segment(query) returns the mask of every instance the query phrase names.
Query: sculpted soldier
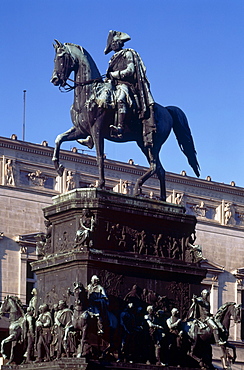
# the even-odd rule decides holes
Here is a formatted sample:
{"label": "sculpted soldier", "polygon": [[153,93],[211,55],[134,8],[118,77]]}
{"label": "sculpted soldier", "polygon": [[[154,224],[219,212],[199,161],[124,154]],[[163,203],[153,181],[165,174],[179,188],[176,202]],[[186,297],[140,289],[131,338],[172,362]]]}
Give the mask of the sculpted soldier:
{"label": "sculpted soldier", "polygon": [[57,347],[57,358],[60,358],[62,353],[62,346],[67,354],[69,351],[69,340],[65,341],[64,342],[65,331],[67,327],[71,326],[73,313],[67,306],[65,301],[61,300],[60,300],[58,304],[58,310],[55,316],[55,324],[57,327],[58,346]]}
{"label": "sculpted soldier", "polygon": [[181,356],[182,352],[181,352],[183,333],[181,322],[181,320],[179,317],[179,311],[176,307],[171,310],[171,315],[166,321],[167,326],[169,330],[168,338],[168,345],[171,356],[174,360],[176,362],[177,366],[180,366]]}
{"label": "sculpted soldier", "polygon": [[101,335],[104,333],[103,326],[104,322],[107,318],[107,314],[108,298],[103,287],[99,284],[99,280],[98,276],[94,275],[93,275],[91,279],[91,283],[87,286],[88,297],[89,303],[89,308],[88,310],[91,315],[92,316],[96,316],[97,318],[98,334]]}
{"label": "sculpted soldier", "polygon": [[[199,320],[210,328],[212,329],[214,337],[216,344],[220,345],[224,345],[226,342],[222,341],[219,336],[219,326],[217,324],[214,320],[210,312],[210,304],[208,299],[209,299],[210,292],[206,289],[204,289],[201,293],[201,297],[199,297],[193,296],[193,301],[192,305],[188,314],[188,318],[189,317],[195,318]],[[221,330],[223,328],[221,327],[220,327]]]}
{"label": "sculpted soldier", "polygon": [[33,288],[31,292],[31,293],[33,296],[30,301],[29,304],[29,308],[33,308],[33,315],[36,319],[38,316],[38,306],[37,308],[38,302],[38,296],[37,289],[35,288]]}
{"label": "sculpted soldier", "polygon": [[123,49],[124,43],[131,39],[129,35],[125,33],[111,30],[109,33],[107,41],[107,45],[104,51],[105,55],[114,50],[114,54],[110,60],[106,76],[112,83],[115,89],[115,99],[117,106],[117,124],[111,125],[114,135],[120,138],[123,136],[125,119],[129,108],[133,108],[139,113],[139,119],[144,120],[144,140],[149,147],[152,143],[151,133],[155,131],[154,114],[154,101],[150,91],[150,85],[146,75],[146,69],[142,60],[138,53],[132,49]]}
{"label": "sculpted soldier", "polygon": [[156,314],[156,313],[153,306],[149,305],[146,309],[147,313],[144,317],[145,320],[148,325],[149,329],[149,333],[153,343],[155,352],[156,364],[157,365],[167,366],[163,362],[162,364],[161,359],[164,354],[162,352],[162,340],[165,336],[164,327],[161,325],[160,318],[159,314]]}
{"label": "sculpted soldier", "polygon": [[39,307],[40,314],[36,322],[36,340],[37,358],[35,362],[40,362],[42,361],[44,357],[42,353],[44,351],[46,359],[50,362],[50,351],[49,347],[51,342],[51,337],[52,317],[47,304],[44,304]]}
{"label": "sculpted soldier", "polygon": [[27,308],[27,313],[25,314],[26,324],[26,329],[27,345],[26,352],[23,356],[27,358],[26,359],[25,363],[30,363],[33,357],[34,353],[35,332],[35,325],[34,312],[34,308],[30,306],[30,307]]}

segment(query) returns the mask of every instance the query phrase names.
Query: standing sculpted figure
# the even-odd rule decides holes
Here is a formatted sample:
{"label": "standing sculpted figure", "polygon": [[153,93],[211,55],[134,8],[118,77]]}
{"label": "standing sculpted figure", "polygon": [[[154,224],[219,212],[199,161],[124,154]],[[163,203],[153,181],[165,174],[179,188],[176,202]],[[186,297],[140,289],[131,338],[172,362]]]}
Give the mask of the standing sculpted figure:
{"label": "standing sculpted figure", "polygon": [[25,363],[30,363],[33,358],[34,354],[35,333],[35,320],[34,316],[35,310],[34,312],[34,307],[30,306],[27,309],[27,313],[25,314],[26,322],[26,329],[27,345],[26,352],[24,355],[24,357],[26,357]]}
{"label": "standing sculpted figure", "polygon": [[[53,324],[51,314],[48,308],[48,304],[44,304],[39,307],[39,310],[40,314],[36,322],[36,341],[37,357],[36,362],[42,362],[45,356],[48,361],[50,361],[50,353],[51,333],[51,328]],[[45,353],[45,355],[42,354]]]}
{"label": "standing sculpted figure", "polygon": [[11,159],[7,159],[5,166],[5,172],[6,184],[9,185],[15,186],[14,171],[13,161]]}
{"label": "standing sculpted figure", "polygon": [[162,338],[164,338],[165,337],[164,328],[161,324],[159,316],[160,315],[155,313],[153,306],[149,305],[146,310],[147,310],[147,314],[143,317],[148,325],[149,329],[149,333],[153,343],[154,347],[156,361],[156,365],[159,365],[166,366],[161,360],[163,354],[162,351]]}
{"label": "standing sculpted figure", "polygon": [[66,303],[64,300],[60,300],[58,304],[58,310],[55,316],[54,324],[56,325],[58,342],[57,351],[57,358],[60,358],[62,354],[62,350],[63,348],[68,356],[69,350],[69,344],[70,346],[69,340],[64,342],[65,330],[72,324],[72,320],[73,312],[68,308]]}
{"label": "standing sculpted figure", "polygon": [[108,298],[103,287],[99,284],[99,280],[98,276],[94,275],[93,275],[91,279],[91,283],[87,286],[88,298],[89,302],[89,306],[88,310],[91,315],[91,316],[95,316],[97,319],[98,334],[101,335],[104,333],[104,322],[107,318],[107,314]]}
{"label": "standing sculpted figure", "polygon": [[112,130],[113,135],[120,138],[123,136],[125,119],[129,108],[134,108],[138,113],[140,119],[144,120],[144,141],[146,146],[152,146],[152,134],[155,130],[154,113],[154,101],[150,89],[150,85],[146,75],[146,69],[142,60],[138,53],[132,49],[123,49],[124,43],[130,40],[130,36],[126,33],[111,30],[108,36],[107,45],[103,53],[107,54],[114,50],[114,54],[110,60],[106,76],[108,80],[110,80],[115,90],[115,101],[117,105],[117,122],[110,126]]}
{"label": "standing sculpted figure", "polygon": [[36,288],[33,288],[31,292],[31,293],[33,296],[30,301],[29,304],[29,308],[33,309],[33,314],[36,319],[38,316],[38,293]]}
{"label": "standing sculpted figure", "polygon": [[169,335],[168,339],[169,345],[169,349],[171,353],[171,355],[174,359],[177,364],[177,366],[180,366],[180,359],[181,361],[180,351],[183,334],[182,328],[181,325],[181,320],[179,317],[179,311],[176,307],[171,310],[171,315],[166,321],[167,326],[169,330]]}
{"label": "standing sculpted figure", "polygon": [[76,184],[75,183],[74,177],[72,171],[68,171],[66,181],[66,190],[67,192],[74,189]]}

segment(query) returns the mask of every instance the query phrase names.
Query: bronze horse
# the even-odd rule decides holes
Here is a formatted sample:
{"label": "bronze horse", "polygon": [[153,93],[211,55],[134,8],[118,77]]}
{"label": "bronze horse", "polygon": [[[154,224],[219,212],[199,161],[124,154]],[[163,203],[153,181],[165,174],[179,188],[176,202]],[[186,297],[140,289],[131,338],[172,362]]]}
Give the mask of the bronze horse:
{"label": "bronze horse", "polygon": [[73,127],[62,134],[58,135],[55,141],[55,147],[53,155],[53,161],[58,174],[62,176],[64,169],[63,165],[59,163],[59,153],[62,142],[76,140],[81,144],[85,145],[91,148],[95,145],[97,156],[97,160],[99,171],[99,176],[98,187],[104,188],[105,184],[104,169],[104,139],[116,142],[122,142],[135,141],[146,157],[150,166],[149,170],[137,180],[134,191],[134,195],[139,195],[144,182],[156,173],[160,182],[160,199],[166,201],[165,176],[165,171],[160,161],[159,154],[161,147],[168,137],[172,128],[175,134],[180,147],[187,158],[196,175],[199,176],[199,165],[196,157],[196,153],[193,140],[186,116],[179,108],[172,106],[164,107],[156,103],[154,109],[155,113],[156,129],[153,139],[153,145],[150,147],[144,145],[143,140],[143,136],[142,121],[140,121],[136,112],[130,111],[127,118],[125,131],[122,138],[111,137],[110,132],[110,126],[114,124],[116,112],[115,110],[101,105],[96,98],[99,91],[103,90],[104,94],[109,93],[109,84],[103,81],[95,63],[89,53],[83,48],[77,45],[69,43],[63,44],[56,40],[54,46],[56,54],[54,70],[52,75],[51,82],[56,86],[67,88],[67,81],[71,73],[74,72],[74,87],[69,89],[74,89],[74,102],[71,108],[71,118],[73,123]]}
{"label": "bronze horse", "polygon": [[78,331],[80,334],[80,343],[77,354],[78,358],[89,355],[92,348],[92,342],[90,334],[93,334],[93,339],[95,347],[99,348],[102,340],[105,347],[101,350],[102,354],[101,357],[105,356],[111,352],[112,353],[118,345],[119,325],[118,319],[116,317],[112,312],[108,311],[106,317],[103,317],[104,326],[104,330],[103,334],[98,334],[97,330],[99,325],[97,316],[93,314],[89,311],[89,303],[86,289],[84,287],[82,283],[74,283],[74,292],[68,289],[67,294],[75,297],[74,308],[72,319],[72,324],[65,329],[64,344],[67,357],[69,357],[68,348],[69,333],[73,331]]}
{"label": "bronze horse", "polygon": [[[199,325],[197,320],[193,319],[185,322],[182,322],[183,326],[183,330],[187,337],[190,341],[191,345],[190,356],[196,360],[201,364],[205,364],[209,368],[211,369],[212,355],[211,344],[214,344],[215,342],[212,329],[207,326],[203,327],[203,323]],[[236,350],[235,346],[228,342],[229,331],[231,318],[232,316],[234,323],[240,323],[241,319],[241,305],[237,304],[234,302],[227,302],[220,307],[215,315],[213,315],[213,318],[216,323],[220,322],[225,329],[225,333],[219,328],[219,334],[222,340],[227,343],[220,346],[222,354],[221,358],[222,362],[223,369],[231,369],[231,364],[235,363],[236,357]],[[229,347],[234,352],[231,356],[228,349]],[[200,347],[200,355],[197,353]],[[206,368],[203,365],[202,368]]]}
{"label": "bronze horse", "polygon": [[23,343],[25,339],[25,318],[24,311],[22,305],[18,297],[8,295],[5,297],[0,309],[0,318],[4,313],[9,313],[9,320],[10,324],[9,329],[9,336],[1,341],[1,353],[4,359],[6,359],[7,355],[5,352],[5,347],[7,343],[11,343],[11,351],[9,359],[7,366],[17,359],[15,359],[16,355],[15,350],[17,343]]}

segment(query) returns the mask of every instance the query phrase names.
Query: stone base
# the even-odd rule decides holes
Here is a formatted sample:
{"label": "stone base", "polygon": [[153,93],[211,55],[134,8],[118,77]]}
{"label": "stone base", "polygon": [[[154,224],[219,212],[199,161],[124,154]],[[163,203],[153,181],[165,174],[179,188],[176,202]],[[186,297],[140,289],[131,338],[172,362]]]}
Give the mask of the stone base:
{"label": "stone base", "polygon": [[44,209],[44,216],[49,222],[43,253],[36,262],[32,263],[32,269],[37,274],[38,304],[47,303],[51,309],[61,299],[65,299],[69,306],[73,304],[72,297],[67,296],[67,288],[72,286],[74,282],[80,282],[86,287],[89,283],[92,275],[98,275],[101,283],[109,297],[124,298],[133,285],[137,285],[141,290],[146,289],[170,300],[171,304],[170,310],[173,306],[178,307],[181,317],[190,308],[192,294],[200,294],[201,282],[205,277],[207,271],[200,267],[196,261],[192,260],[193,256],[188,247],[188,243],[195,230],[196,220],[194,216],[186,215],[184,207],[159,201],[128,196],[98,189],[76,189],[64,194],[53,198],[53,205]]}
{"label": "stone base", "polygon": [[77,358],[73,359],[69,358],[64,358],[61,360],[54,361],[48,362],[34,363],[19,365],[12,365],[12,364],[8,366],[7,365],[3,365],[0,370],[7,370],[11,369],[22,370],[57,370],[61,369],[74,370],[84,370],[88,369],[88,364],[84,358],[77,359]]}
{"label": "stone base", "polygon": [[57,361],[37,363],[18,365],[2,366],[1,369],[4,370],[40,370],[58,370],[62,369],[73,370],[137,370],[157,370],[161,369],[166,370],[197,370],[194,368],[185,367],[165,366],[150,365],[135,363],[125,363],[107,362],[91,361],[87,363],[84,358],[78,359],[69,359],[65,358]]}

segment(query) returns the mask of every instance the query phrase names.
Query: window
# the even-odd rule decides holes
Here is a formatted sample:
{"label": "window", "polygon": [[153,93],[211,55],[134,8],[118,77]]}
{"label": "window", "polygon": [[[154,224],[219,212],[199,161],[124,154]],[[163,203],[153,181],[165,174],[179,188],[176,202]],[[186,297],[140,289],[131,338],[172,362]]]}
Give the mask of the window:
{"label": "window", "polygon": [[32,260],[28,260],[27,263],[26,267],[27,269],[26,275],[27,279],[26,280],[26,299],[27,305],[28,305],[32,297],[32,295],[31,293],[33,288],[35,287],[36,283],[36,276],[34,272],[32,271],[31,264]]}

